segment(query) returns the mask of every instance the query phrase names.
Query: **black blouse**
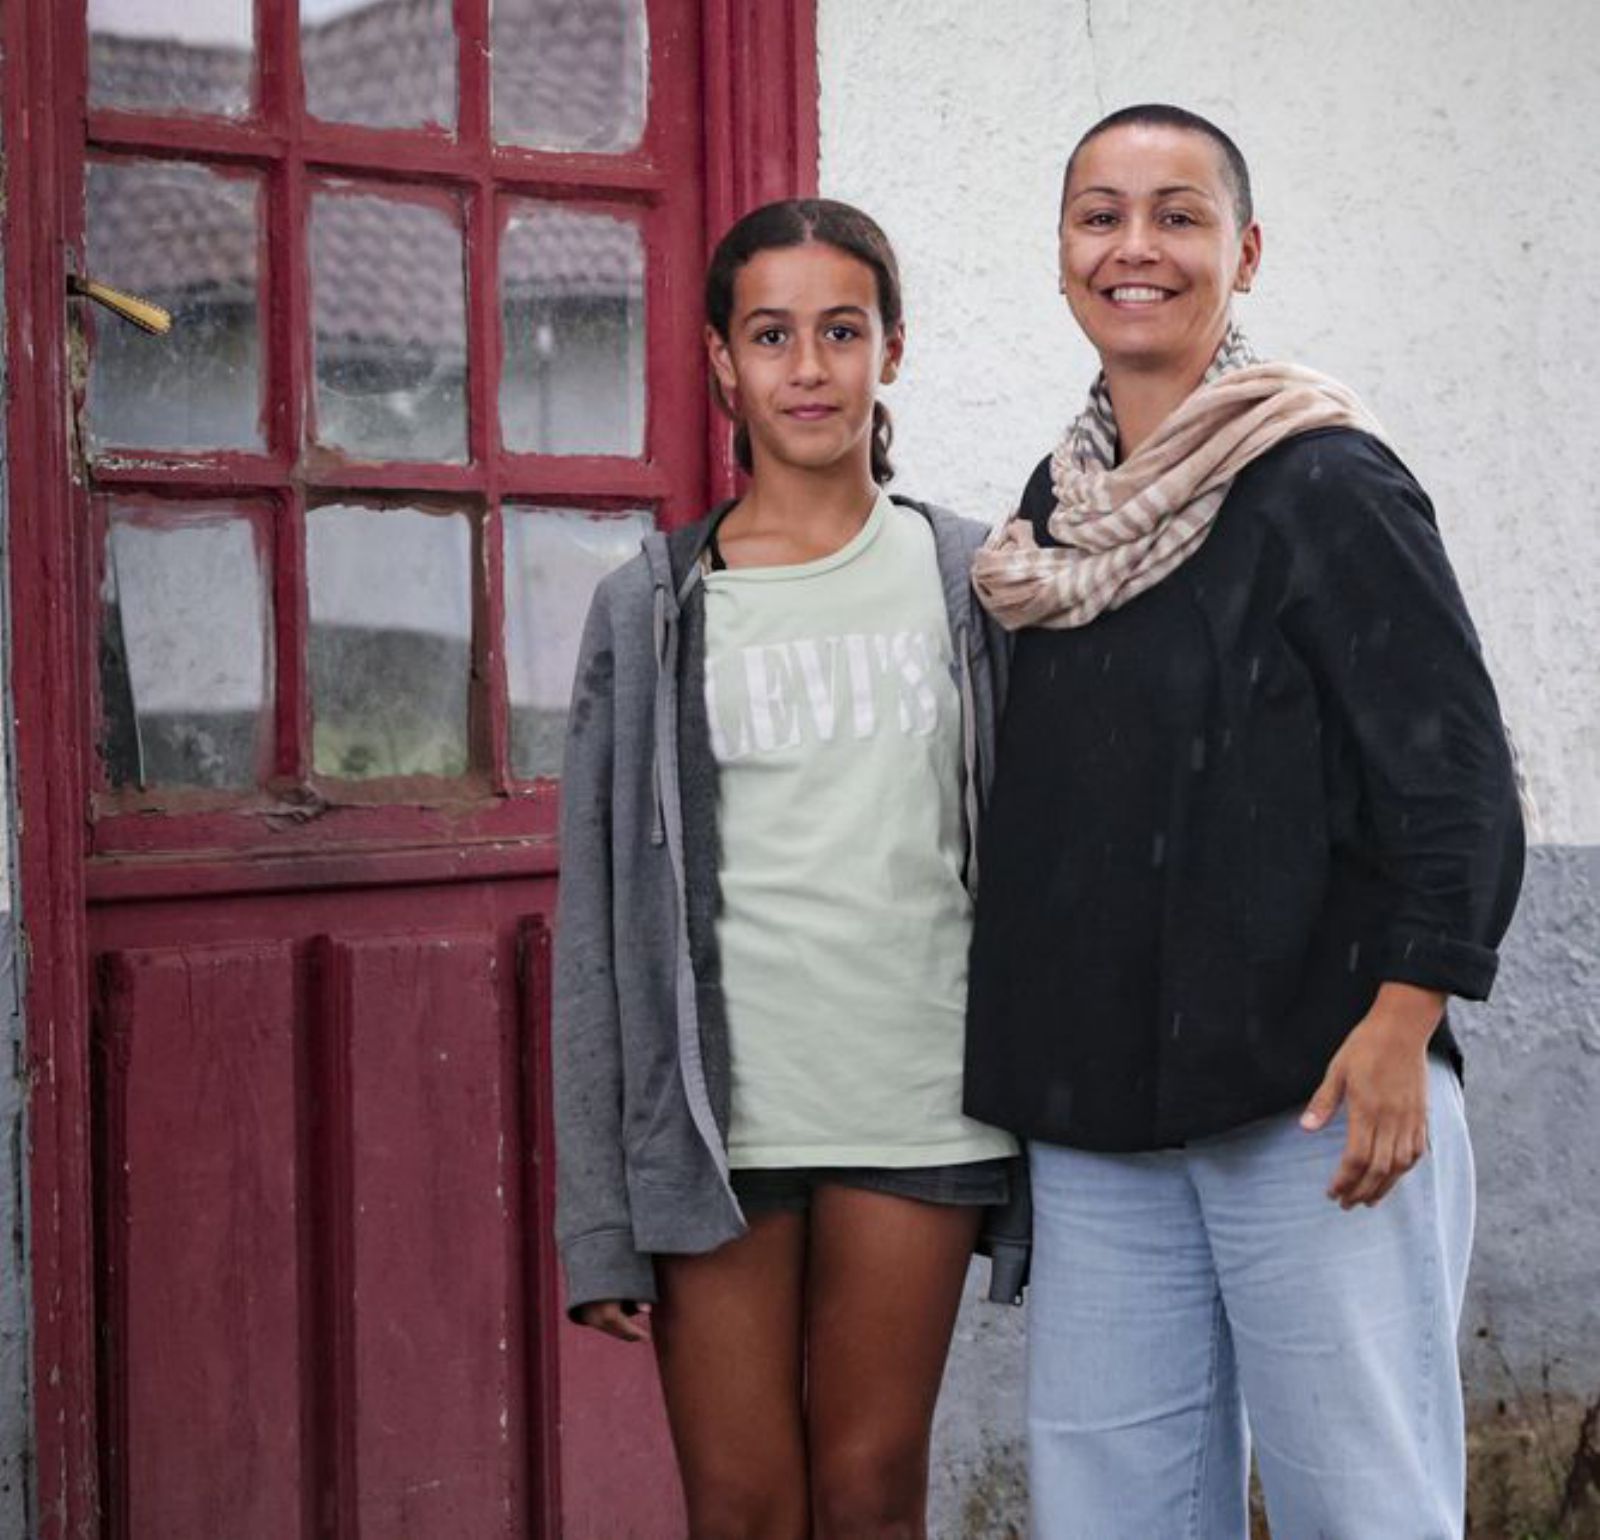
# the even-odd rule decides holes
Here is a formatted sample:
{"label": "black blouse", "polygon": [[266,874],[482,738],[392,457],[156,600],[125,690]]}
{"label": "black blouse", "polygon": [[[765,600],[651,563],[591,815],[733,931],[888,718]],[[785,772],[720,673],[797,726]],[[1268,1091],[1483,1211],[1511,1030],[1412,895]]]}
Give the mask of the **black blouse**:
{"label": "black blouse", "polygon": [[[1337,428],[1281,443],[1238,476],[1203,547],[1163,582],[1083,628],[1018,633],[990,808],[983,831],[969,1002],[966,1111],[1026,1136],[1102,1151],[1151,1149],[1226,1130],[1298,1104],[1317,1086],[1333,1053],[1387,979],[1483,999],[1520,882],[1523,848],[1515,786],[1499,708],[1427,499],[1400,461],[1374,438]],[[1047,459],[1030,479],[1021,507],[1044,545],[1053,501]],[[1447,1025],[1434,1046],[1458,1058]]]}

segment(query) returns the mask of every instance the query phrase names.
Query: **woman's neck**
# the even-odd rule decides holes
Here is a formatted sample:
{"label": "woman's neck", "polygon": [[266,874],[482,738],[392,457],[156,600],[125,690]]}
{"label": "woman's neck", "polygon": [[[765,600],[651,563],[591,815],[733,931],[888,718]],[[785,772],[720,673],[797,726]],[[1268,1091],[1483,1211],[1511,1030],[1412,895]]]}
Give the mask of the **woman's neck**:
{"label": "woman's neck", "polygon": [[1110,364],[1105,365],[1105,374],[1118,433],[1118,461],[1124,462],[1141,446],[1202,381],[1209,363],[1209,357],[1198,369],[1156,372],[1122,369]]}
{"label": "woman's neck", "polygon": [[733,566],[789,565],[824,557],[843,547],[861,530],[878,496],[878,487],[865,470],[843,474],[832,468],[826,473],[759,459],[750,486],[720,527],[717,537],[725,559]]}

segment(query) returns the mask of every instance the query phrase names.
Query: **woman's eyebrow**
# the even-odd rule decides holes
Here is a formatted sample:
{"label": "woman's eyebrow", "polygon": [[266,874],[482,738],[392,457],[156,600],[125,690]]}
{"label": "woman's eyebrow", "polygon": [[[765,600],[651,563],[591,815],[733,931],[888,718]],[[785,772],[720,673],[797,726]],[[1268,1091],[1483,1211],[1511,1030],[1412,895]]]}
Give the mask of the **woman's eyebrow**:
{"label": "woman's eyebrow", "polygon": [[[1214,202],[1214,196],[1202,186],[1185,183],[1173,183],[1154,188],[1154,196],[1163,197],[1186,193],[1193,194]],[[1069,204],[1087,196],[1096,195],[1124,198],[1130,195],[1123,189],[1107,185],[1094,185],[1082,189],[1070,197]]]}

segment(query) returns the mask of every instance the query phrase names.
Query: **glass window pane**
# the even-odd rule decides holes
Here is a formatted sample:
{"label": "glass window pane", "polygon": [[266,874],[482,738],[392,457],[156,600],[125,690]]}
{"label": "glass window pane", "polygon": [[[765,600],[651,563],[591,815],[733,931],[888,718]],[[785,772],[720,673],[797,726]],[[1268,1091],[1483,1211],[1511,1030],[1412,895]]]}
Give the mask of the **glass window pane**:
{"label": "glass window pane", "polygon": [[647,511],[604,515],[569,509],[507,507],[504,513],[506,642],[512,770],[524,779],[559,775],[577,651],[590,599],[601,578],[635,554],[652,521]]}
{"label": "glass window pane", "polygon": [[265,769],[270,751],[272,624],[269,580],[256,524],[232,509],[166,506],[111,510],[103,581],[100,662],[103,713],[102,751],[113,786],[249,787]]}
{"label": "glass window pane", "polygon": [[333,505],[308,512],[309,660],[313,721],[313,765],[317,774],[350,779],[410,775],[454,776],[467,770],[469,689],[472,666],[472,529],[467,515]]}
{"label": "glass window pane", "polygon": [[226,175],[191,163],[143,162],[92,163],[88,169],[88,269],[91,277],[159,304],[173,312],[173,328],[164,336],[152,336],[97,305],[87,311],[92,329],[87,415],[91,448],[115,446],[168,450],[263,449],[262,364],[259,310],[260,182],[252,175]]}
{"label": "glass window pane", "polygon": [[371,195],[329,191],[314,196],[311,237],[317,442],[367,460],[438,460],[460,462],[466,459],[464,259],[459,214],[444,207]]}
{"label": "glass window pane", "polygon": [[648,48],[645,0],[491,0],[493,130],[498,141],[545,150],[623,153],[639,146],[646,120]]}
{"label": "glass window pane", "polygon": [[308,110],[322,120],[382,128],[433,125],[453,130],[457,115],[456,43],[453,21],[453,0],[300,0],[301,52]]}
{"label": "glass window pane", "polygon": [[195,113],[241,117],[251,110],[254,69],[252,0],[189,0],[181,6],[169,0],[88,0],[90,106],[164,113]]}
{"label": "glass window pane", "polygon": [[501,427],[505,448],[525,453],[641,455],[644,449],[645,363],[644,247],[639,227],[626,219],[572,211],[555,205],[518,204],[507,225],[501,252],[504,354],[500,392]]}

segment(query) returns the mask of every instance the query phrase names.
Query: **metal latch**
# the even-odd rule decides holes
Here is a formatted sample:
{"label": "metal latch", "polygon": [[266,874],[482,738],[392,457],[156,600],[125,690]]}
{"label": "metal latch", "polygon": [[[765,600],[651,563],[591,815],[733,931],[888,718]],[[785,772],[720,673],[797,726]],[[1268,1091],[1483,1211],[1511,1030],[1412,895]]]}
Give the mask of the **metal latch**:
{"label": "metal latch", "polygon": [[166,335],[173,325],[171,312],[152,302],[83,276],[69,274],[67,278],[68,292],[91,300],[104,306],[119,316],[151,334]]}

